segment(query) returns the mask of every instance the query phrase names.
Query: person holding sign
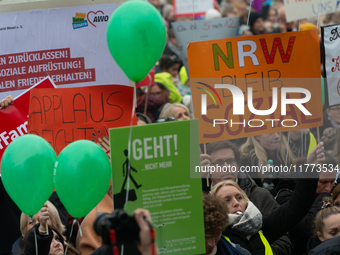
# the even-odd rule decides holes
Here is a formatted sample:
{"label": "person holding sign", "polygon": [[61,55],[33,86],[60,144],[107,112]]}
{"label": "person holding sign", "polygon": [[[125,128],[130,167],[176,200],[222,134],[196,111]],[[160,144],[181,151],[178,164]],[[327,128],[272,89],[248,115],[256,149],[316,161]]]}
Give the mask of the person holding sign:
{"label": "person holding sign", "polygon": [[6,108],[8,106],[13,104],[14,100],[12,96],[10,95],[8,96],[4,99],[0,101],[0,107],[2,108]]}
{"label": "person holding sign", "polygon": [[[274,254],[276,253],[271,244],[296,225],[308,212],[313,202],[318,180],[314,176],[310,168],[301,174],[307,175],[311,178],[299,179],[293,195],[289,202],[283,205],[264,217],[253,203],[252,204],[236,182],[229,181],[225,181],[215,185],[211,193],[224,199],[228,205],[229,211],[229,221],[228,226],[223,233],[226,236],[233,242],[239,244],[243,247],[248,249],[251,253],[262,254]],[[307,159],[307,164],[321,164],[325,161],[324,149],[321,142],[312,150]]]}

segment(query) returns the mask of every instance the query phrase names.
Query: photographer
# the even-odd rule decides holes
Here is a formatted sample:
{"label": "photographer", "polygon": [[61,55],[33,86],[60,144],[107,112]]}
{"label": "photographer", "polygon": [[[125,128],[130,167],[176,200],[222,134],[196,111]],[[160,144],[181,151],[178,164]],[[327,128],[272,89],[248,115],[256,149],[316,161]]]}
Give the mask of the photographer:
{"label": "photographer", "polygon": [[[152,237],[152,233],[150,228],[151,218],[149,211],[144,209],[137,209],[134,213],[134,217],[135,221],[139,228],[139,241],[137,241],[137,247],[139,251],[142,255],[156,255],[160,254],[155,241]],[[114,253],[115,247],[111,248],[112,245],[108,244],[105,237],[103,235],[104,244],[93,252],[91,255],[113,255]],[[98,221],[99,217],[98,216],[94,224],[98,226]],[[94,227],[97,232],[97,228],[95,225]],[[131,237],[133,234],[131,232]],[[101,233],[102,235],[105,233]],[[117,238],[118,240],[118,233]]]}

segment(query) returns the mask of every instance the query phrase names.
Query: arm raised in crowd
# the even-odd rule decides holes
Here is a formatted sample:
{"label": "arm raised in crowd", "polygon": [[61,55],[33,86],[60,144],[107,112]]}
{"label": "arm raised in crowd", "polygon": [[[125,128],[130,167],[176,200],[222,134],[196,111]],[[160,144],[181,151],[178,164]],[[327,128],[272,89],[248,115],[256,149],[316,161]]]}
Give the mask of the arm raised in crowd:
{"label": "arm raised in crowd", "polygon": [[[318,178],[316,170],[311,167],[307,167],[307,169],[302,172],[295,189],[291,199],[286,203],[272,212],[271,214],[264,216],[262,229],[270,244],[277,239],[292,228],[306,216],[314,202],[315,194],[317,186]],[[322,164],[325,158],[323,143],[319,143],[310,153],[307,159],[307,164],[311,165],[314,164]]]}

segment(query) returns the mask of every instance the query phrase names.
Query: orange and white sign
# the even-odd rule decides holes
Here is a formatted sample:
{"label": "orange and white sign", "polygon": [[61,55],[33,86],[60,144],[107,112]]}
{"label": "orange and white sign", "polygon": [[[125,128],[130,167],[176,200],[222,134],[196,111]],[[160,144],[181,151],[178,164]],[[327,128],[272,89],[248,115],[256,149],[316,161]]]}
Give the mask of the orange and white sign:
{"label": "orange and white sign", "polygon": [[200,42],[190,43],[188,47],[189,67],[195,117],[199,119],[200,142],[202,143],[239,138],[276,132],[281,132],[318,126],[322,125],[322,109],[320,59],[320,48],[317,30],[233,38]]}

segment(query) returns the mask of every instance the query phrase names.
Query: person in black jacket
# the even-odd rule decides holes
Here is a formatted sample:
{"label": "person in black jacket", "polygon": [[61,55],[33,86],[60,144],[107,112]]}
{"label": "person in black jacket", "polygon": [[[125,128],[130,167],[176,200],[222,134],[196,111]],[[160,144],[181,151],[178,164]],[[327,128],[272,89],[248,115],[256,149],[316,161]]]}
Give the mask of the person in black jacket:
{"label": "person in black jacket", "polygon": [[[309,211],[303,219],[289,232],[292,242],[292,255],[300,255],[306,253],[306,247],[308,240],[312,237],[313,233],[312,228],[314,224],[314,220],[316,215],[321,209],[322,203],[324,198],[330,195],[335,182],[336,176],[336,172],[334,168],[337,164],[336,160],[332,156],[325,152],[325,160],[323,164],[331,168],[329,168],[320,173],[320,176],[318,181],[316,193],[314,197],[314,201]],[[291,190],[286,188],[282,188],[279,192],[276,198],[279,203],[282,204],[288,202],[292,195],[294,189]]]}
{"label": "person in black jacket", "polygon": [[[307,213],[313,202],[317,184],[317,179],[312,178],[306,179],[299,179],[292,197],[289,202],[283,205],[269,214],[263,217],[259,211],[248,199],[242,190],[235,182],[229,181],[222,182],[213,187],[212,194],[219,196],[226,200],[229,210],[229,225],[223,233],[233,242],[239,244],[248,250],[253,254],[267,254],[273,253],[272,249],[270,245],[297,224]],[[312,150],[307,159],[307,164],[320,164],[325,160],[324,149],[321,143]],[[305,173],[312,177],[310,170]]]}
{"label": "person in black jacket", "polygon": [[321,254],[334,254],[338,255],[340,252],[340,244],[339,240],[340,234],[340,208],[333,205],[331,197],[324,199],[322,207],[323,209],[319,211],[315,219],[315,236],[308,241],[307,247],[308,255]]}

